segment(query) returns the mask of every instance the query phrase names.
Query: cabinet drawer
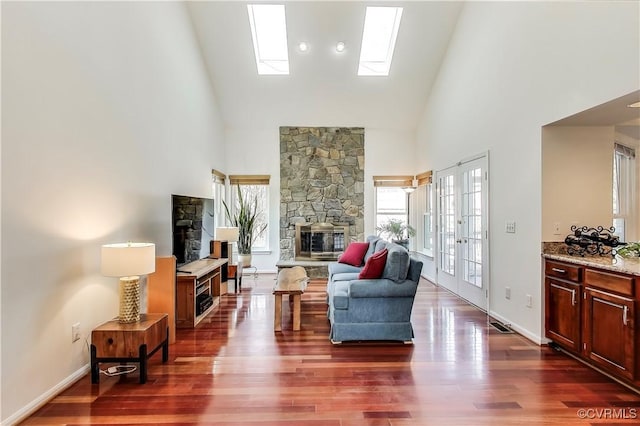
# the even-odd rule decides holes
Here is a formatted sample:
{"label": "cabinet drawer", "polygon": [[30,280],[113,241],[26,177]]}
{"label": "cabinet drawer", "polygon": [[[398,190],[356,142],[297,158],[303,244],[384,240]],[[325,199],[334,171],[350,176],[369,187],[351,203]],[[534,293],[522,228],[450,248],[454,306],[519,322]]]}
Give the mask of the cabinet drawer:
{"label": "cabinet drawer", "polygon": [[625,295],[632,296],[634,295],[634,278],[596,270],[586,269],[585,272],[585,283],[591,286]]}
{"label": "cabinet drawer", "polygon": [[561,278],[567,280],[575,282],[580,282],[582,278],[582,269],[584,268],[578,266],[559,262],[551,261],[547,260],[545,263],[545,275],[553,277]]}

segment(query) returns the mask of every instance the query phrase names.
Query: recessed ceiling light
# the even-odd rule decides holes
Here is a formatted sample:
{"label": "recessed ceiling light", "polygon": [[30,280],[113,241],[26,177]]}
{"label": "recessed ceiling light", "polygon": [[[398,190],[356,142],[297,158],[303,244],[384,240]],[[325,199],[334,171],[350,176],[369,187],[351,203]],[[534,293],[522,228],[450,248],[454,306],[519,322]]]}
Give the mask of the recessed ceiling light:
{"label": "recessed ceiling light", "polygon": [[627,105],[628,107],[633,108],[640,108],[640,101],[638,102],[636,102],[632,104]]}
{"label": "recessed ceiling light", "polygon": [[305,52],[307,51],[309,47],[307,43],[303,41],[301,43],[300,41],[298,46],[300,51]]}
{"label": "recessed ceiling light", "polygon": [[403,8],[399,7],[367,7],[366,12],[361,47],[360,59],[358,71],[358,75],[363,76],[388,76],[390,68],[402,14]]}
{"label": "recessed ceiling light", "polygon": [[285,10],[285,5],[248,4],[248,10],[258,74],[262,75],[277,74],[289,75],[289,68],[287,38]]}
{"label": "recessed ceiling light", "polygon": [[336,45],[336,51],[339,52],[343,52],[345,49],[345,43],[343,42],[338,42]]}

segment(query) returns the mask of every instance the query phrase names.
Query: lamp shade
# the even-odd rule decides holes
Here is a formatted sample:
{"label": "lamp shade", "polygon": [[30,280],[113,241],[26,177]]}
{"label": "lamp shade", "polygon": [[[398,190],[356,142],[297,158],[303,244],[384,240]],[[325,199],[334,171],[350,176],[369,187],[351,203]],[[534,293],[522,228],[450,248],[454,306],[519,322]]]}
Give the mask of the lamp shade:
{"label": "lamp shade", "polygon": [[239,227],[217,227],[216,230],[216,238],[221,241],[233,242],[237,242],[239,237]]}
{"label": "lamp shade", "polygon": [[101,255],[101,270],[103,275],[114,277],[125,277],[149,274],[155,271],[155,244],[151,243],[135,243],[129,242],[127,243],[108,244],[102,246]]}

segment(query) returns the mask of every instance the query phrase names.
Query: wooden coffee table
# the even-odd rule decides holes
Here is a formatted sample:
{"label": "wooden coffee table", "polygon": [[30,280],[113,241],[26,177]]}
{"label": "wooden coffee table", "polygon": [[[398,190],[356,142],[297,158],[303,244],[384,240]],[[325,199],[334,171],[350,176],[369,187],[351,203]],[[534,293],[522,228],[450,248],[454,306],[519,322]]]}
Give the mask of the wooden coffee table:
{"label": "wooden coffee table", "polygon": [[276,284],[273,290],[275,296],[274,327],[274,331],[282,331],[282,296],[285,294],[289,295],[289,298],[293,305],[293,331],[300,331],[300,319],[301,309],[300,304],[301,296],[306,288],[309,279],[304,268],[299,266],[289,268],[283,269],[278,273]]}

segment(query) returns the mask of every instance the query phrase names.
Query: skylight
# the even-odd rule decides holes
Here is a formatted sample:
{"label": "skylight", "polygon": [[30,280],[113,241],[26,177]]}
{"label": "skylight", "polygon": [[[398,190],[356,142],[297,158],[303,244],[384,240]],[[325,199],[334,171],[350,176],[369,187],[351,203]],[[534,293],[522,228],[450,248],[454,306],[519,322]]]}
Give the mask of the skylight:
{"label": "skylight", "polygon": [[358,76],[388,76],[391,64],[398,31],[401,19],[403,7],[367,7],[361,47],[361,51],[358,72]]}
{"label": "skylight", "polygon": [[284,5],[251,4],[247,6],[251,29],[258,73],[261,75],[289,75],[289,67],[285,10]]}

